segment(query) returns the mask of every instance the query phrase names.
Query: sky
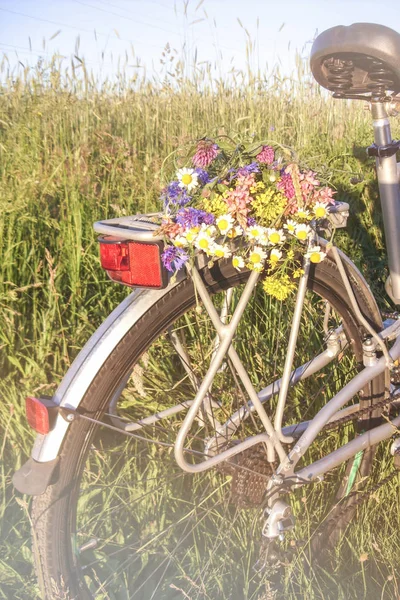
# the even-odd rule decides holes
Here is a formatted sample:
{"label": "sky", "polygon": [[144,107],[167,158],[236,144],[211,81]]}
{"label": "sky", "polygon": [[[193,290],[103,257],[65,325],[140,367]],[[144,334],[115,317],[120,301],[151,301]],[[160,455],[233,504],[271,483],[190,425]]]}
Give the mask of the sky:
{"label": "sky", "polygon": [[251,40],[255,43],[250,61],[253,67],[270,70],[278,63],[282,73],[289,75],[294,68],[296,51],[306,60],[316,33],[337,25],[348,25],[354,22],[371,22],[386,25],[400,32],[400,0],[253,0],[0,0],[0,57],[6,53],[12,69],[20,64],[33,66],[40,57],[49,58],[55,53],[67,57],[76,56],[84,58],[88,69],[93,71],[100,79],[117,77],[119,61],[126,62],[128,72],[145,71],[148,77],[164,72],[175,63],[169,59],[185,54],[190,65],[208,62],[217,75],[232,69],[244,69],[246,65],[246,41]]}

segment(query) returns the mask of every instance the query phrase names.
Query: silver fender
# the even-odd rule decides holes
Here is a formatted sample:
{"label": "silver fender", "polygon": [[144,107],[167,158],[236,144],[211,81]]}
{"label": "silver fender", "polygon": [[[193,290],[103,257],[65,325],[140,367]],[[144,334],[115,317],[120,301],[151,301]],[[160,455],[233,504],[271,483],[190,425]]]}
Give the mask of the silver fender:
{"label": "silver fender", "polygon": [[[125,299],[109,316],[89,340],[78,355],[62,381],[53,398],[57,405],[77,410],[96,374],[113,350],[135,323],[161,298],[180,282],[184,277],[183,272],[175,283],[162,290],[136,290]],[[42,463],[54,460],[58,457],[69,423],[59,414],[52,431],[46,435],[38,435],[32,450],[31,457],[34,461]],[[376,321],[380,322],[380,313],[368,284],[353,262],[339,250],[342,261],[345,263],[351,283],[356,284],[376,316]],[[319,243],[325,245],[325,241],[320,238]]]}
{"label": "silver fender", "polygon": [[[78,408],[96,374],[113,350],[136,322],[161,298],[180,282],[175,283],[162,290],[136,290],[132,293],[120,304],[114,310],[95,332],[77,356],[54,395],[53,400],[60,406],[73,409]],[[46,435],[37,435],[31,454],[31,458],[38,462],[46,462],[54,460],[59,454],[63,440],[69,426],[68,422],[59,414],[56,420],[54,428]]]}

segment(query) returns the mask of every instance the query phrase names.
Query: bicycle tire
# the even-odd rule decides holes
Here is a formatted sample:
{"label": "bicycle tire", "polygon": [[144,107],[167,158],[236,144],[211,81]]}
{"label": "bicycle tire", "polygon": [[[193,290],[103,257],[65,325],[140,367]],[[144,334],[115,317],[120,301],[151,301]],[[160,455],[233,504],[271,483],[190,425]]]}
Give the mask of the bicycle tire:
{"label": "bicycle tire", "polygon": [[[88,599],[93,597],[100,598],[132,598],[128,591],[121,592],[120,582],[113,592],[107,590],[103,593],[100,582],[95,594],[92,582],[98,575],[83,576],[83,568],[74,546],[79,533],[77,524],[78,484],[87,475],[84,466],[94,446],[94,460],[104,446],[96,446],[98,436],[103,441],[98,429],[92,423],[80,419],[70,425],[63,444],[57,478],[48,488],[44,494],[34,499],[32,513],[34,528],[34,556],[40,584],[44,598]],[[167,294],[138,321],[116,347],[94,378],[80,407],[81,412],[97,419],[104,413],[114,392],[126,374],[155,340],[159,343],[160,337],[171,324],[191,313],[196,297],[192,282],[186,279]],[[360,363],[362,339],[365,333],[357,321],[335,265],[329,258],[318,265],[313,266],[308,285],[310,293],[329,302],[343,322],[356,363]],[[247,280],[248,272],[238,272],[232,268],[228,261],[221,261],[212,268],[202,270],[201,275],[210,293],[214,294],[232,287],[237,287]],[[216,587],[212,589],[212,596],[206,596],[210,592],[194,588],[197,581],[194,575],[183,576],[177,565],[178,577],[169,582],[169,592],[164,591],[159,581],[152,597],[145,585],[142,598],[180,598],[173,589],[186,593],[183,588],[188,585],[197,591],[195,597],[232,598],[232,588],[226,589]],[[364,315],[377,330],[380,326],[376,306],[354,278],[353,284],[358,303]],[[360,402],[366,404],[379,401],[383,393],[383,380],[380,376],[368,386],[368,391]],[[364,479],[371,469],[373,452],[366,452],[359,467],[359,472]],[[369,419],[364,419],[362,426],[365,431],[369,425]],[[339,518],[336,524],[336,531],[342,530],[342,525]],[[146,572],[146,563],[141,554],[142,568]],[[114,569],[112,559],[114,554],[110,554],[110,569]],[[247,597],[243,587],[240,598]],[[344,494],[340,489],[335,494]],[[157,513],[158,505],[153,509]]]}

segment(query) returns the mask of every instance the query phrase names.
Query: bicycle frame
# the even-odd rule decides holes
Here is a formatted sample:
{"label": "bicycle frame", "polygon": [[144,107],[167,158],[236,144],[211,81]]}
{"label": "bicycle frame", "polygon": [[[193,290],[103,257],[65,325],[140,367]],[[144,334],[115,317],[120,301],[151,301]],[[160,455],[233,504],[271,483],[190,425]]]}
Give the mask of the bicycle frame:
{"label": "bicycle frame", "polygon": [[[378,154],[376,161],[376,166],[386,242],[392,297],[396,304],[400,304],[400,238],[399,234],[400,228],[400,195],[399,176],[395,152],[390,156],[382,156]],[[396,106],[389,103],[372,101],[371,106],[375,143],[378,148],[383,146],[390,145],[392,141],[389,116],[395,113]]]}

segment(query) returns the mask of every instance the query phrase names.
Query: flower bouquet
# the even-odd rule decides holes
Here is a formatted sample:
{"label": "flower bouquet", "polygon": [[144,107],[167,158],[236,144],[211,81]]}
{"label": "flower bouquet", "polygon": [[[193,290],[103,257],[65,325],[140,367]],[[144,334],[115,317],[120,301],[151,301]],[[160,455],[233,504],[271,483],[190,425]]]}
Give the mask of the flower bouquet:
{"label": "flower bouquet", "polygon": [[181,168],[177,168],[175,177],[164,189],[161,196],[164,207],[161,231],[167,241],[161,258],[165,268],[171,272],[179,270],[199,252],[206,253],[210,263],[222,258],[231,259],[233,267],[239,270],[248,269],[264,272],[263,285],[266,292],[283,301],[294,288],[293,277],[300,277],[302,273],[301,265],[293,259],[304,254],[313,264],[325,259],[325,254],[313,241],[318,220],[327,218],[334,193],[330,187],[321,185],[313,171],[301,169],[297,163],[287,158],[292,153],[284,148],[263,143],[244,146],[225,136],[216,140],[202,139],[192,149]]}

